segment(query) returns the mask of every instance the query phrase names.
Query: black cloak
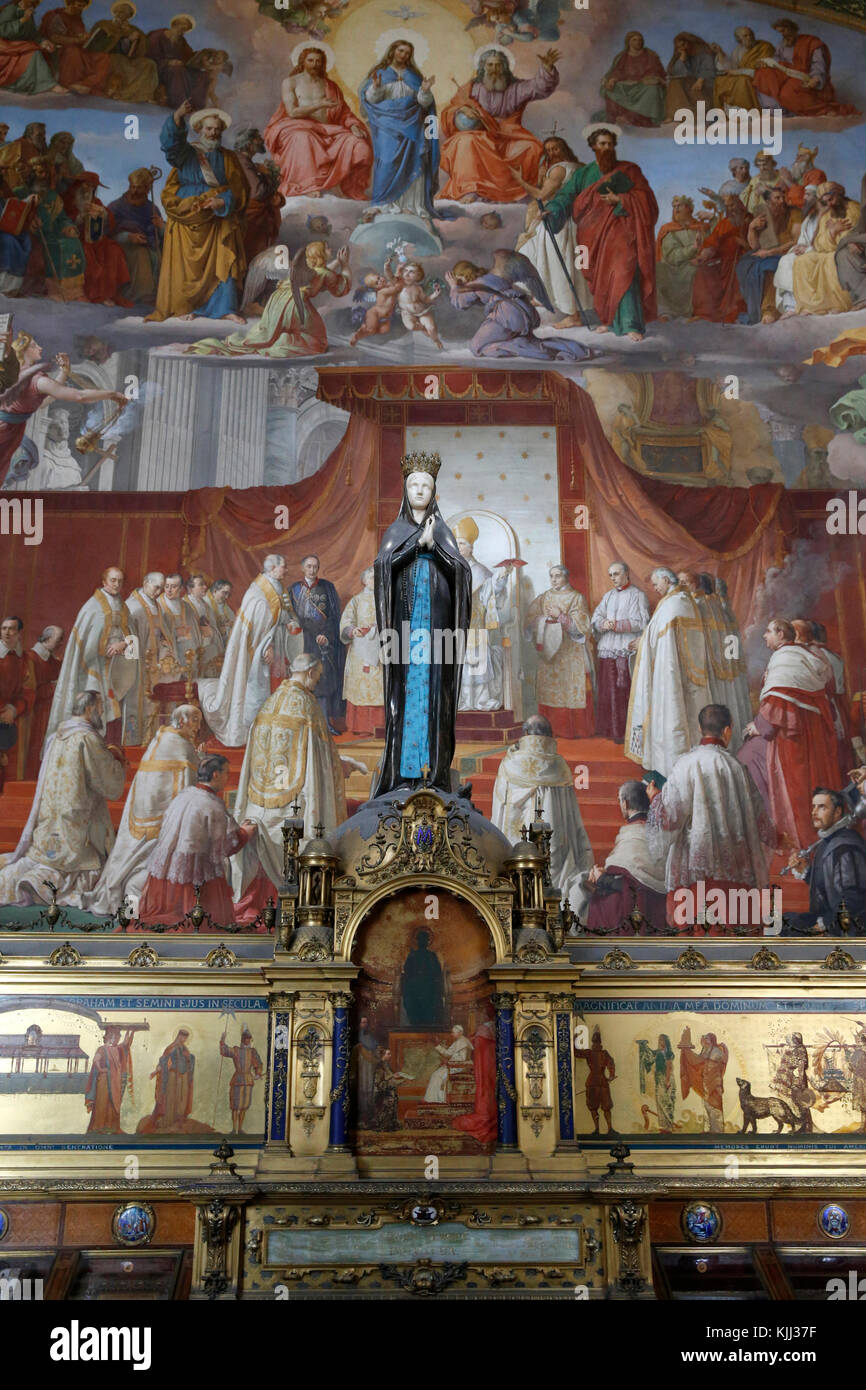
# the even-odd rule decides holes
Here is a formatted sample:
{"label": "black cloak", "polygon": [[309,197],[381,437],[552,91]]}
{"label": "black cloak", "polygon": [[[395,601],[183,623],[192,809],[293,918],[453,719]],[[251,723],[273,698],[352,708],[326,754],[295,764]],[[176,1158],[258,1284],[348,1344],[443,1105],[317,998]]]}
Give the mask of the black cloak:
{"label": "black cloak", "polygon": [[[383,652],[383,670],[386,734],[381,769],[370,798],[382,795],[408,783],[400,773],[403,716],[409,656],[409,640],[403,641],[403,623],[411,623],[410,603],[421,533],[429,515],[434,517],[431,575],[431,629],[463,633],[464,645],[471,612],[472,583],[471,568],[460,553],[455,538],[440,515],[435,492],[420,524],[414,521],[404,485],[403,499],[399,515],[388,529],[374,564],[376,617],[379,633],[397,632],[400,662],[387,660],[387,647]],[[434,646],[431,667],[429,721],[430,785],[446,791],[451,791],[450,770],[455,748],[455,724],[462,672],[462,661],[436,664]],[[455,653],[462,657],[462,648]]]}

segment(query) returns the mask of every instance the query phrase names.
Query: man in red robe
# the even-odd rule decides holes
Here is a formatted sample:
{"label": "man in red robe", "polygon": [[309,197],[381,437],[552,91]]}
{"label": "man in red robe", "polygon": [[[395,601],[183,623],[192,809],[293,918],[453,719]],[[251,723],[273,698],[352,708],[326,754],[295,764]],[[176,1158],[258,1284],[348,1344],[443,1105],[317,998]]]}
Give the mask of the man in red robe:
{"label": "man in red robe", "polygon": [[771,655],[763,683],[758,712],[744,730],[747,740],[736,756],[751,773],[780,837],[787,836],[793,847],[804,848],[815,841],[811,818],[811,795],[815,786],[841,787],[844,778],[839,765],[833,705],[833,674],[824,658],[795,642],[795,631],[790,621],[772,618],[763,637]]}
{"label": "man in red robe", "polygon": [[302,50],[292,71],[281,85],[281,101],[264,130],[264,143],[280,169],[280,193],[287,197],[316,195],[334,189],[345,197],[359,200],[366,198],[373,160],[373,148],[367,127],[348,106],[340,89],[326,74],[327,58],[322,48],[311,46]]}
{"label": "man in red robe", "polygon": [[25,780],[34,780],[38,778],[42,746],[45,740],[56,683],[59,677],[62,663],[56,652],[64,637],[64,629],[55,625],[47,626],[29,653],[34,675],[34,701],[29,717],[25,716],[26,730],[26,745],[24,771]]}
{"label": "man in red robe", "polygon": [[745,314],[746,306],[737,279],[736,270],[739,259],[749,251],[747,232],[751,219],[739,197],[735,193],[724,197],[725,213],[704,241],[695,259],[696,271],[692,289],[693,317],[720,323],[735,323],[741,313]]}
{"label": "man in red robe", "polygon": [[23,770],[19,767],[18,756],[21,733],[18,722],[32,709],[35,693],[35,678],[29,655],[23,652],[21,642],[22,620],[9,615],[0,622],[0,792],[6,780],[17,780]]}
{"label": "man in red robe", "polygon": [[246,819],[239,828],[225,806],[222,795],[229,777],[228,758],[213,753],[199,764],[196,784],[180,792],[168,806],[149,864],[149,872],[140,904],[138,919],[142,925],[175,924],[195,907],[195,886],[201,886],[200,903],[215,925],[230,924],[234,919],[231,895],[225,872],[227,858],[239,851],[256,832],[255,822]]}
{"label": "man in red robe", "polygon": [[128,1029],[122,1042],[120,1026],[108,1024],[104,1028],[102,1045],[96,1049],[88,1078],[85,1094],[85,1106],[90,1115],[87,1133],[122,1133],[120,1114],[123,1099],[127,1086],[132,1082],[132,1068],[130,1050],[134,1033]]}
{"label": "man in red robe", "polygon": [[514,170],[529,184],[536,185],[543,148],[541,141],[523,127],[522,116],[528,103],[551,95],[560,82],[556,62],[559,55],[555,49],[539,54],[539,69],[531,79],[517,79],[512,72],[509,57],[493,47],[481,53],[474,78],[462,86],[440,114],[441,170],[448,178],[438,197],[462,201],[516,202],[526,198],[525,182],[517,182]]}
{"label": "man in red robe", "polygon": [[830,76],[831,59],[827,45],[816,36],[800,33],[798,23],[786,18],[775,22],[771,27],[780,34],[780,42],[773,58],[757,67],[753,81],[760,105],[765,108],[780,108],[787,116],[844,116],[860,114],[854,106],[838,102]]}
{"label": "man in red robe", "polygon": [[497,1137],[496,1068],[496,1050],[495,1023],[489,1019],[481,1023],[473,1037],[474,1053],[475,1103],[472,1113],[454,1118],[453,1128],[469,1134],[480,1144],[486,1146],[493,1144]]}
{"label": "man in red robe", "polygon": [[584,273],[600,323],[594,332],[610,332],[640,341],[647,321],[656,317],[656,266],[654,228],[658,213],[657,201],[639,166],[617,157],[617,129],[591,124],[583,133],[594,155],[593,161],[574,170],[554,197],[548,201],[544,217],[552,233],[557,234],[571,216],[576,224],[577,243],[587,247],[589,264]]}
{"label": "man in red robe", "polygon": [[122,247],[112,238],[117,226],[114,217],[96,196],[96,189],[101,186],[98,173],[86,172],[79,176],[69,188],[64,198],[64,203],[67,214],[76,227],[85,257],[84,292],[86,299],[93,303],[130,307],[132,300],[121,295],[121,289],[130,282],[130,273]]}
{"label": "man in red robe", "polygon": [[55,46],[60,86],[80,95],[104,94],[111,70],[111,54],[84,51],[88,33],[80,16],[91,0],[65,0],[64,8],[50,10],[44,14],[40,27],[41,35]]}

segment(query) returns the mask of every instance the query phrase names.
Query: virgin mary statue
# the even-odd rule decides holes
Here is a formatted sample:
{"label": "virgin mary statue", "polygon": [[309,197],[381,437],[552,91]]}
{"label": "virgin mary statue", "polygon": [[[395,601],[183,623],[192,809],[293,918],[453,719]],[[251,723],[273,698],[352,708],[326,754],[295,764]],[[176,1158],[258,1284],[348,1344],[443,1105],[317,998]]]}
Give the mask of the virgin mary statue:
{"label": "virgin mary statue", "polygon": [[455,722],[471,603],[471,570],[440,513],[435,497],[436,478],[442,462],[438,454],[419,453],[406,455],[400,463],[405,485],[400,513],[386,533],[374,566],[376,614],[382,648],[386,729],[384,754],[372,795],[376,798],[397,788],[423,783],[451,791],[450,770],[455,748]]}

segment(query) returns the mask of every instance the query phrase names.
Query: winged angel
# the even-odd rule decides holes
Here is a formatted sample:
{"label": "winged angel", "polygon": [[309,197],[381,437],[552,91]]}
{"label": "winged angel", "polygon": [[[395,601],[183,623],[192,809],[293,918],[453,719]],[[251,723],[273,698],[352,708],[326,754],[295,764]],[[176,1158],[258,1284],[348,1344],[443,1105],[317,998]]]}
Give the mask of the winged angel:
{"label": "winged angel", "polygon": [[270,284],[276,282],[254,327],[233,333],[224,339],[208,338],[193,344],[187,351],[194,354],[235,356],[256,355],[277,359],[303,355],[314,355],[328,351],[328,340],[324,321],[312,302],[323,290],[335,297],[346,296],[351,286],[348,247],[342,247],[330,261],[328,243],[319,240],[310,242],[294,255],[287,269],[281,268],[283,247],[271,247],[253,259],[248,270],[242,309],[247,314]]}
{"label": "winged angel", "polygon": [[461,310],[481,304],[485,310],[484,321],[471,340],[470,349],[478,356],[498,358],[523,357],[550,360],[584,360],[593,355],[589,349],[568,338],[539,339],[534,333],[541,323],[537,305],[553,312],[553,307],[543,282],[527,257],[508,249],[499,249],[494,253],[492,269],[486,270],[468,261],[458,261],[446,276],[452,305]]}

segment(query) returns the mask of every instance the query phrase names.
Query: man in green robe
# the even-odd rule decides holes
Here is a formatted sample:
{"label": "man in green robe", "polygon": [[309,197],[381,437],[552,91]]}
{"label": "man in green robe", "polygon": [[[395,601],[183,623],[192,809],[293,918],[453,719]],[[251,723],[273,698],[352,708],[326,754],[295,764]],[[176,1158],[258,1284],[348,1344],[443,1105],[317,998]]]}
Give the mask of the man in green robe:
{"label": "man in green robe", "polygon": [[31,224],[34,253],[40,252],[46,295],[50,298],[68,301],[83,299],[85,261],[83,249],[75,226],[67,216],[61,198],[51,185],[49,164],[46,157],[40,155],[29,162],[29,184],[14,190],[14,196],[22,199],[36,194],[37,203]]}

